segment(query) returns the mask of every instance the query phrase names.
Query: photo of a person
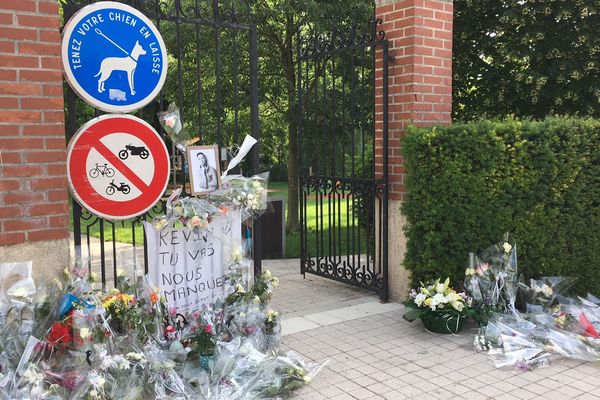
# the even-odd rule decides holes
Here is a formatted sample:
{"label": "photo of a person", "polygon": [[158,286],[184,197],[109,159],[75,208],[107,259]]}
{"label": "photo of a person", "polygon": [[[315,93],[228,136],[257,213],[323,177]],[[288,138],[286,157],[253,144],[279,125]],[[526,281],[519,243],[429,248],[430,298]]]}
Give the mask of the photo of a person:
{"label": "photo of a person", "polygon": [[190,181],[192,194],[205,194],[217,190],[220,186],[220,176],[219,169],[218,150],[217,146],[192,146],[188,148],[188,157]]}

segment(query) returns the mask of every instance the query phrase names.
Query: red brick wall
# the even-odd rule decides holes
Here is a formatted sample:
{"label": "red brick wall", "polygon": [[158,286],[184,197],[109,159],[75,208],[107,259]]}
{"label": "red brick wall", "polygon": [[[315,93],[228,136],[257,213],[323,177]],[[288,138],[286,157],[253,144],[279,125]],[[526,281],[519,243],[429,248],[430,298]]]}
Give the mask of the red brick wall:
{"label": "red brick wall", "polygon": [[[389,115],[388,122],[390,199],[403,200],[406,192],[404,184],[405,167],[401,152],[401,140],[407,126],[412,125],[420,125],[447,124],[451,122],[452,87],[452,39],[453,5],[451,0],[405,0],[393,1],[379,0],[376,13],[383,21],[382,27],[389,42],[389,55],[395,59],[389,65]],[[376,90],[376,168],[379,174],[382,170],[382,91],[380,83]],[[382,71],[379,67],[376,71],[376,82],[382,82]],[[377,57],[380,64],[383,57]]]}
{"label": "red brick wall", "polygon": [[57,0],[0,0],[0,246],[36,241],[68,238],[68,212],[66,169],[66,149],[64,123],[62,73],[60,54],[59,9]]}

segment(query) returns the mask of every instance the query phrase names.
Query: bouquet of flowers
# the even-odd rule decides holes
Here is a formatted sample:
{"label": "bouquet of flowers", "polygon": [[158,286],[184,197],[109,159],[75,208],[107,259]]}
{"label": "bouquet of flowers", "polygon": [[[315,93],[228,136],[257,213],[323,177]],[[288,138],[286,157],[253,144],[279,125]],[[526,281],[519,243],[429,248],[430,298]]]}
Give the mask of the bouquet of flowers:
{"label": "bouquet of flowers", "polygon": [[165,131],[175,144],[180,145],[184,145],[192,144],[200,139],[197,137],[191,137],[184,128],[181,119],[179,110],[175,103],[171,103],[166,111],[160,112],[158,114],[159,121]]}
{"label": "bouquet of flowers", "polygon": [[524,303],[526,312],[534,313],[547,311],[550,307],[554,305],[557,297],[564,296],[568,289],[574,284],[576,279],[572,278],[555,276],[543,277],[539,279],[531,279],[529,286],[523,282],[519,282],[518,286],[520,297]]}
{"label": "bouquet of flowers", "polygon": [[[411,322],[420,318],[428,329],[433,326],[430,321],[435,320],[442,320],[446,325],[446,332],[438,332],[441,333],[456,333],[462,328],[462,322],[464,318],[473,315],[471,307],[471,299],[464,293],[457,293],[450,285],[450,280],[448,277],[443,283],[440,278],[428,284],[423,284],[417,289],[412,289],[409,296],[409,300],[405,304],[407,310],[402,317]],[[452,324],[456,324],[455,328]]]}
{"label": "bouquet of flowers", "polygon": [[505,240],[488,248],[478,257],[471,253],[469,257],[469,266],[465,272],[465,288],[467,293],[473,300],[474,318],[480,326],[485,326],[494,313],[505,312],[515,313],[514,305],[516,300],[517,276],[517,260],[516,245],[511,245],[508,241],[508,234],[505,234]]}

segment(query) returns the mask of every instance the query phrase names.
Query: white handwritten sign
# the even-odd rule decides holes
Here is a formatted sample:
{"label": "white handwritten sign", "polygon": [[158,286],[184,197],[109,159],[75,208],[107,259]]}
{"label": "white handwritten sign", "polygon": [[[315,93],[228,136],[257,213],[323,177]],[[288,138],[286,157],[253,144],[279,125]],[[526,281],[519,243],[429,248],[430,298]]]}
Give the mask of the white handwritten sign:
{"label": "white handwritten sign", "polygon": [[216,216],[211,222],[208,228],[198,228],[194,229],[166,227],[157,232],[150,223],[144,223],[148,247],[148,262],[149,274],[153,282],[158,286],[168,302],[169,307],[175,307],[178,312],[189,312],[201,309],[202,307],[226,296],[227,290],[225,279],[226,268],[229,264],[232,250],[241,248],[241,219],[240,212],[229,211],[226,215]]}

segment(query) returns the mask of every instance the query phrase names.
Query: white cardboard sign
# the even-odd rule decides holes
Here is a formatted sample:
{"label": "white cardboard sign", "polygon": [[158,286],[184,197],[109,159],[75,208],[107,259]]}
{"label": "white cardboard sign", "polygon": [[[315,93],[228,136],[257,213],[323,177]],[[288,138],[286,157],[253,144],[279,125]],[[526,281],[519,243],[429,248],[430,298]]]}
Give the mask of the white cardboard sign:
{"label": "white cardboard sign", "polygon": [[161,294],[165,296],[169,307],[174,307],[180,313],[192,312],[212,303],[217,300],[225,298],[228,292],[228,285],[225,281],[225,276],[230,259],[233,250],[241,248],[241,217],[239,211],[230,211],[226,215],[216,216],[207,229],[199,228],[194,229],[166,227],[157,232],[150,223],[144,223],[148,248],[148,262],[149,274],[154,284],[160,288]]}

